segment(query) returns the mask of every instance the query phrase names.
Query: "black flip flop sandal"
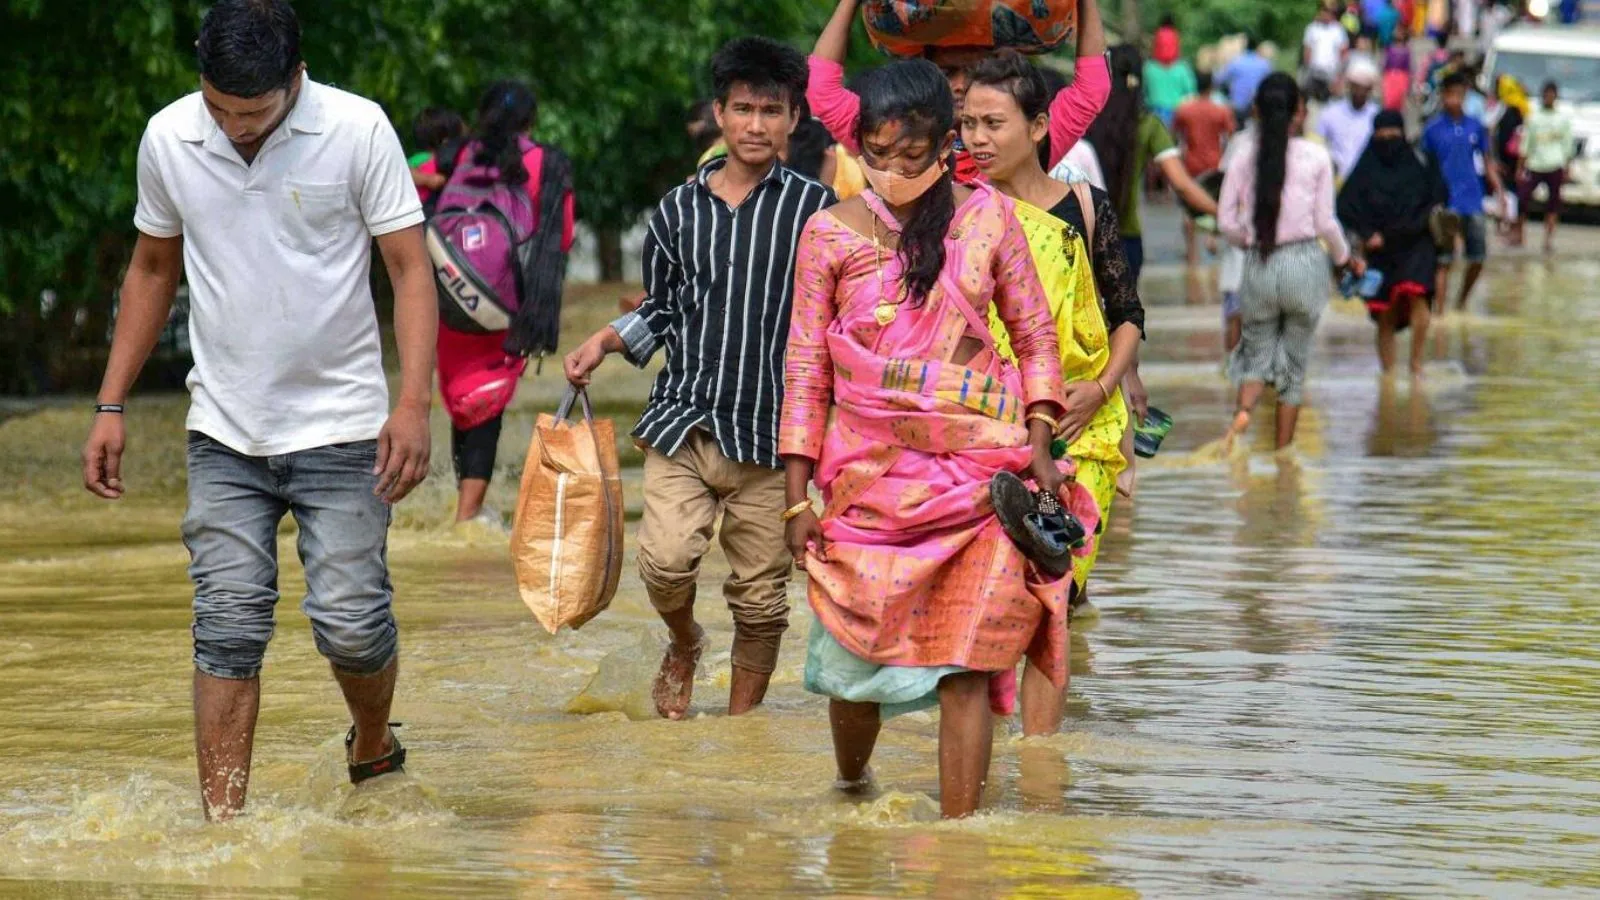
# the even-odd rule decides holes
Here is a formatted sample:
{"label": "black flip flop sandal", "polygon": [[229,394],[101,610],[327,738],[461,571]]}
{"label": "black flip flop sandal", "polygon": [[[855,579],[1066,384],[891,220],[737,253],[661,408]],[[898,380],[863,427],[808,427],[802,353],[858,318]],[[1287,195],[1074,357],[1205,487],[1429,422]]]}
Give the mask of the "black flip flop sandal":
{"label": "black flip flop sandal", "polygon": [[1072,569],[1072,551],[1083,543],[1085,537],[1082,526],[1062,508],[1056,498],[1046,492],[1034,493],[1015,474],[1002,472],[992,478],[990,488],[991,500],[1003,529],[1020,550],[1045,573],[1053,577],[1064,577]]}
{"label": "black flip flop sandal", "polygon": [[392,748],[389,754],[377,759],[358,763],[351,760],[351,753],[355,736],[354,726],[348,731],[345,742],[348,772],[352,784],[357,785],[365,781],[380,776],[404,771],[406,751],[392,729],[402,727],[402,722],[389,723]]}

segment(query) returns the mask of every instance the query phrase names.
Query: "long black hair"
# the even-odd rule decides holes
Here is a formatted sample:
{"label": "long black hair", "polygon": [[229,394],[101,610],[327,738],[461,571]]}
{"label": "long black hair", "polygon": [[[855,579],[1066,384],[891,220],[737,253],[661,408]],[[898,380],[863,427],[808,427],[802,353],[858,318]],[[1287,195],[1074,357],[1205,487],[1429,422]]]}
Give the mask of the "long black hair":
{"label": "long black hair", "polygon": [[[999,51],[985,58],[968,71],[969,87],[983,85],[1005,92],[1016,102],[1025,120],[1030,126],[1041,116],[1048,116],[1050,103],[1060,87],[1053,87],[1051,80],[1044,70],[1028,61],[1019,51],[1007,48]],[[1042,169],[1049,170],[1050,140],[1048,136],[1038,144],[1038,154]],[[1055,73],[1063,87],[1066,81],[1065,76]]]}
{"label": "long black hair", "polygon": [[1145,111],[1142,88],[1138,82],[1143,66],[1142,56],[1137,48],[1127,44],[1122,44],[1110,49],[1111,91],[1106,103],[1086,134],[1098,155],[1109,193],[1117,207],[1121,208],[1137,184],[1140,174],[1134,171],[1134,148],[1140,123]]}
{"label": "long black hair", "polygon": [[[1036,68],[1042,78],[1048,97],[1052,99],[1069,85],[1068,77],[1060,70],[1051,66],[1037,66]],[[1052,140],[1048,137],[1040,142],[1038,150],[1041,166],[1048,172],[1052,170],[1051,162]],[[1048,112],[1048,99],[1046,108]]]}
{"label": "long black hair", "polygon": [[788,168],[813,180],[819,180],[827,152],[833,145],[834,141],[824,125],[814,118],[807,117],[801,119],[789,140],[788,153],[786,164]]}
{"label": "long black hair", "polygon": [[1270,256],[1276,249],[1277,228],[1282,206],[1291,127],[1300,105],[1301,97],[1299,89],[1292,77],[1282,72],[1269,75],[1258,88],[1254,102],[1258,123],[1255,191],[1254,227],[1259,254],[1263,257]]}
{"label": "long black hair", "polygon": [[413,125],[413,136],[418,149],[431,152],[438,152],[448,143],[460,137],[465,131],[465,123],[459,114],[452,110],[439,107],[430,107],[422,111],[416,118]]}
{"label": "long black hair", "polygon": [[[858,88],[861,104],[857,135],[858,142],[889,123],[900,124],[905,138],[930,140],[936,153],[955,126],[954,100],[947,78],[937,66],[924,59],[896,61],[863,74]],[[953,172],[948,166],[943,176],[918,200],[910,219],[902,224],[898,254],[902,262],[910,305],[920,305],[937,282],[945,262],[944,241],[954,214]],[[937,165],[943,161],[936,159],[930,164]]]}
{"label": "long black hair", "polygon": [[530,176],[523,165],[520,138],[533,127],[537,111],[537,100],[531,88],[519,81],[504,80],[493,83],[485,92],[478,108],[478,118],[473,135],[480,145],[474,157],[475,165],[494,166],[499,170],[501,180],[510,185],[525,184]]}

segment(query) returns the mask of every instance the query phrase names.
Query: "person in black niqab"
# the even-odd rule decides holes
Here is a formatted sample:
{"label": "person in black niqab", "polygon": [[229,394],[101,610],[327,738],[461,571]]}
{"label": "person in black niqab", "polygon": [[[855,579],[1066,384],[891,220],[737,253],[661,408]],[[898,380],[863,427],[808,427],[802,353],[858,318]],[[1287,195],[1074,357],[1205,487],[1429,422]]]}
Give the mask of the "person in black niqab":
{"label": "person in black niqab", "polygon": [[1355,236],[1355,245],[1365,255],[1370,269],[1380,272],[1384,278],[1377,294],[1365,301],[1378,329],[1377,345],[1383,372],[1391,372],[1395,364],[1395,335],[1409,326],[1413,330],[1410,369],[1414,377],[1421,374],[1426,352],[1425,341],[1435,283],[1437,252],[1429,225],[1434,210],[1448,201],[1448,191],[1436,165],[1424,161],[1406,138],[1403,118],[1398,112],[1385,111],[1376,116],[1373,137],[1338,195],[1337,213],[1340,220]]}

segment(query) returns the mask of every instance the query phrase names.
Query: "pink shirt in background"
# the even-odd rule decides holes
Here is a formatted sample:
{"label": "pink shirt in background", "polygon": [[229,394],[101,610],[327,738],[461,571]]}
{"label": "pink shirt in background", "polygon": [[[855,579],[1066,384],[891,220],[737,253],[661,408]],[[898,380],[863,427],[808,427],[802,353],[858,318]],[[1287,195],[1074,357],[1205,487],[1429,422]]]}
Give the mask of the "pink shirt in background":
{"label": "pink shirt in background", "polygon": [[[1343,265],[1348,259],[1350,252],[1342,227],[1334,214],[1335,194],[1331,158],[1325,149],[1305,139],[1293,138],[1288,148],[1282,203],[1277,225],[1276,245],[1321,238],[1336,264]],[[1232,159],[1227,167],[1219,201],[1218,222],[1221,232],[1233,244],[1243,247],[1255,246],[1254,217],[1257,149],[1253,144]]]}
{"label": "pink shirt in background", "polygon": [[[1083,136],[1103,107],[1110,93],[1110,75],[1104,56],[1078,57],[1073,82],[1057,94],[1050,106],[1050,168],[1055,166]],[[839,63],[813,55],[808,58],[810,73],[807,96],[813,115],[820,120],[834,138],[853,153],[860,154],[855,135],[860,115],[860,97],[844,86],[844,67]]]}

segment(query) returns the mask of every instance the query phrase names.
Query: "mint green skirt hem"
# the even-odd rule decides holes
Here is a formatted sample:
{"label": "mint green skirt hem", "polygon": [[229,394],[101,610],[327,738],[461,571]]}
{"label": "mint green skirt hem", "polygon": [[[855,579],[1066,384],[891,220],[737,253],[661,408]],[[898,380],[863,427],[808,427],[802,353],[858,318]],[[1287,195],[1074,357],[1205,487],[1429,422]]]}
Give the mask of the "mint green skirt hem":
{"label": "mint green skirt hem", "polygon": [[813,622],[809,639],[803,685],[809,692],[851,702],[880,704],[880,717],[886,721],[896,716],[933,707],[938,704],[938,684],[944,677],[972,670],[957,666],[936,666],[926,667],[881,665],[864,660],[847,650],[819,623]]}

